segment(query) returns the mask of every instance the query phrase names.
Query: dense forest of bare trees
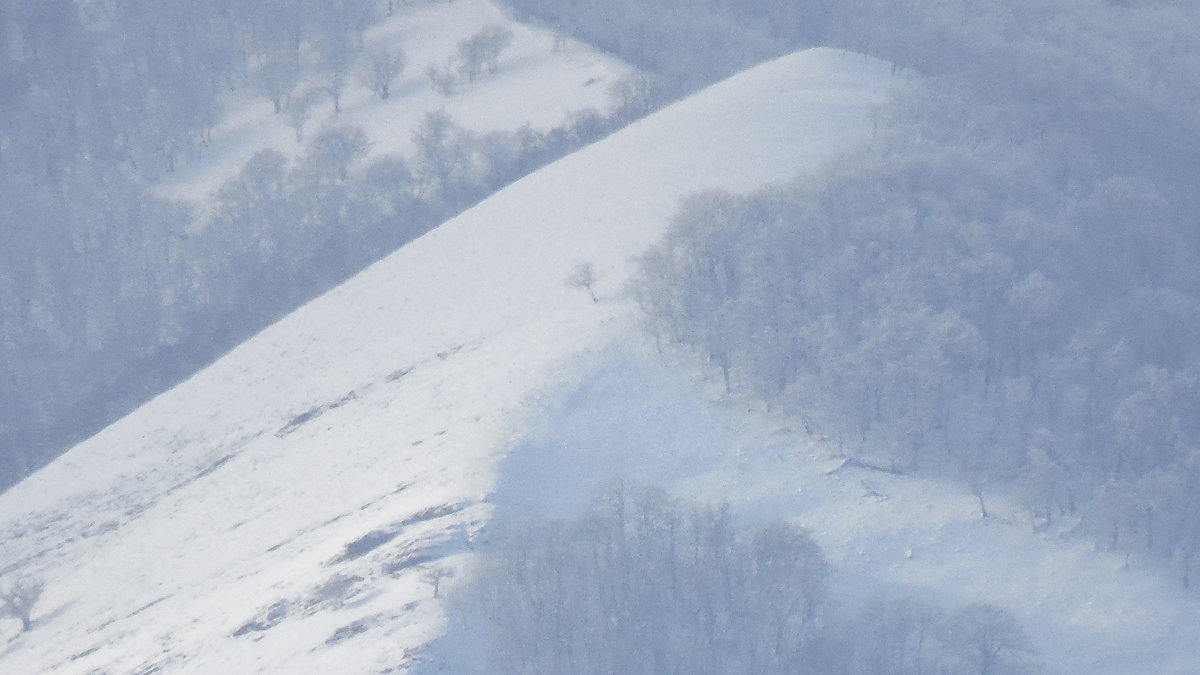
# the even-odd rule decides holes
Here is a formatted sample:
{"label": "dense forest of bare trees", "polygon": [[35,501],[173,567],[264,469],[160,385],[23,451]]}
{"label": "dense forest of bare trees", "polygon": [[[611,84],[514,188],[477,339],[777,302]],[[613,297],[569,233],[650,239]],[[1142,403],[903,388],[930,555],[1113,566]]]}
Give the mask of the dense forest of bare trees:
{"label": "dense forest of bare trees", "polygon": [[947,672],[999,675],[1032,672],[1038,659],[1031,641],[1011,613],[986,603],[944,608],[898,589],[879,588],[865,594],[850,590],[870,585],[833,569],[809,534],[782,521],[743,525],[727,505],[695,505],[675,500],[658,488],[632,489],[617,485],[601,490],[583,514],[569,520],[501,525],[482,574],[473,581],[464,629],[489,641],[477,672],[505,673],[658,674],[818,673],[822,675],[910,675]]}
{"label": "dense forest of bare trees", "polygon": [[[986,514],[985,492],[1002,485],[1024,494],[1036,524],[1067,523],[1119,551],[1154,551],[1169,560],[1183,584],[1193,583],[1200,536],[1196,524],[1200,424],[1192,411],[1200,408],[1200,276],[1194,263],[1200,249],[1196,220],[1200,121],[1187,109],[1200,93],[1188,75],[1200,53],[1200,42],[1182,27],[1196,20],[1195,10],[1164,3],[1151,7],[1084,3],[1008,3],[986,11],[892,12],[880,6],[854,19],[850,46],[878,53],[927,76],[920,85],[890,103],[870,147],[831,166],[818,177],[748,197],[708,193],[684,203],[668,241],[645,260],[638,294],[661,337],[698,348],[731,390],[741,388],[797,415],[851,453],[895,470],[956,474],[972,488]],[[886,30],[873,21],[891,16]]]}

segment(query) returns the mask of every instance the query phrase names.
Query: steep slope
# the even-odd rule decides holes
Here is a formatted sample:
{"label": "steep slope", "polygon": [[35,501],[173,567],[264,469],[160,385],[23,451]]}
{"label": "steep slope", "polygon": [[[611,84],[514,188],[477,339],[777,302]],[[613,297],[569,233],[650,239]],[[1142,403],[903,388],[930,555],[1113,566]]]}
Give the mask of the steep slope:
{"label": "steep slope", "polygon": [[[440,598],[489,513],[499,460],[537,418],[540,400],[579,375],[587,362],[577,358],[633,331],[634,313],[619,296],[635,256],[659,237],[680,196],[711,186],[743,191],[808,170],[868,135],[870,111],[894,82],[885,63],[833,50],[813,50],[768,63],[661,112],[504,190],[276,324],[194,377],[67,454],[0,498],[4,577],[33,576],[47,581],[31,632],[14,637],[0,654],[6,672],[375,672],[406,665],[418,648],[443,630]],[[597,304],[562,281],[579,261],[592,262],[599,273]]]}

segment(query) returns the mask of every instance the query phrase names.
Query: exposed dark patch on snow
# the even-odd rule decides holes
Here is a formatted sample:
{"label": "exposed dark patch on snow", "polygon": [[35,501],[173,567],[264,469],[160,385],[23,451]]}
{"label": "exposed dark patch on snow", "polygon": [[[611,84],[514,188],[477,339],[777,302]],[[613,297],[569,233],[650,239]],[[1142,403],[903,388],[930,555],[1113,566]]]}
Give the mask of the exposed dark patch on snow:
{"label": "exposed dark patch on snow", "polygon": [[349,392],[333,402],[313,407],[295,416],[276,432],[276,437],[284,438],[325,413],[342,407],[354,400],[369,387],[363,387]]}
{"label": "exposed dark patch on snow", "polygon": [[344,626],[338,628],[324,643],[328,646],[335,645],[345,640],[363,633],[367,631],[378,622],[379,617],[375,616],[362,618]]}
{"label": "exposed dark patch on snow", "polygon": [[440,558],[434,555],[427,549],[416,549],[410,550],[406,549],[383,565],[383,572],[389,575],[395,576],[405,571],[426,563],[432,562]]}
{"label": "exposed dark patch on snow", "polygon": [[415,366],[408,366],[396,370],[389,374],[385,379],[386,382],[393,383],[400,381],[415,370]]}
{"label": "exposed dark patch on snow", "polygon": [[193,480],[197,480],[211,474],[232,460],[235,456],[234,454],[227,454],[220,458],[210,465],[206,467],[194,476]]}
{"label": "exposed dark patch on snow", "polygon": [[287,617],[292,607],[292,601],[282,599],[265,608],[257,617],[243,624],[232,632],[231,637],[238,637],[257,632],[264,632],[277,625]]}
{"label": "exposed dark patch on snow", "polygon": [[413,524],[425,522],[457,513],[464,509],[466,505],[459,503],[454,504],[445,504],[428,508],[418,512],[410,516],[399,523],[401,527],[408,526]]}
{"label": "exposed dark patch on snow", "polygon": [[69,661],[74,661],[83,658],[92,654],[96,652],[101,648],[98,645],[72,655],[69,657]]}
{"label": "exposed dark patch on snow", "polygon": [[396,531],[381,530],[377,529],[369,532],[361,537],[346,544],[342,555],[335,562],[345,562],[359,558],[371,552],[394,539],[400,533]]}
{"label": "exposed dark patch on snow", "polygon": [[[413,525],[434,520],[455,514],[463,510],[465,505],[457,503],[433,506],[422,510],[384,528],[373,529],[360,537],[345,544],[343,551],[340,555],[332,560],[329,564],[337,564],[354,560],[363,557],[395,539],[402,533],[404,529]],[[396,492],[404,490],[402,485]]]}
{"label": "exposed dark patch on snow", "polygon": [[439,352],[436,355],[439,360],[446,360],[446,359],[462,350],[465,344],[459,344],[447,350]]}

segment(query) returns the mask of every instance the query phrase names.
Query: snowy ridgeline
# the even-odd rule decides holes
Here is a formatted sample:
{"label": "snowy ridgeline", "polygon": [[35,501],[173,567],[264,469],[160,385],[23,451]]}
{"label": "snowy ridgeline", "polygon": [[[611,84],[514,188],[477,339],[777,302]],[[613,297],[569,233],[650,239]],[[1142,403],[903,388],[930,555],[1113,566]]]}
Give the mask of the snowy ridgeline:
{"label": "snowy ridgeline", "polygon": [[[4,666],[19,671],[237,671],[251,662],[259,672],[376,671],[408,663],[418,648],[443,631],[441,598],[467,577],[465,552],[489,518],[498,460],[522,435],[547,396],[580,374],[574,359],[634,330],[630,305],[619,298],[636,256],[660,237],[680,197],[709,186],[745,191],[817,165],[865,136],[870,110],[893,83],[888,65],[833,50],[818,50],[765,65],[645,120],[514,185],[424,236],[255,337],[213,365],[64,456],[3,495],[4,570],[46,582],[29,631],[14,637],[0,653]],[[563,281],[582,260],[594,265],[598,303]]]}

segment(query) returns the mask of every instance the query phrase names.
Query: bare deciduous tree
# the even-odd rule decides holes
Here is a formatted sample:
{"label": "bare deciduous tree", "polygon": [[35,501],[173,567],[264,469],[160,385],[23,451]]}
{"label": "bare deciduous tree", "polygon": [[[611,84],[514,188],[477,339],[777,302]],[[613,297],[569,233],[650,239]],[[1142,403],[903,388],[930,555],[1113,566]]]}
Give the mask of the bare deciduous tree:
{"label": "bare deciduous tree", "polygon": [[611,85],[608,90],[611,114],[621,119],[631,121],[648,113],[653,106],[653,97],[650,82],[641,74],[624,77]]}
{"label": "bare deciduous tree", "polygon": [[403,72],[407,63],[405,52],[399,49],[378,51],[372,54],[368,63],[367,78],[368,86],[383,100],[389,99],[391,92],[391,86],[394,82]]}
{"label": "bare deciduous tree", "polygon": [[457,55],[460,73],[470,82],[474,82],[485,68],[491,73],[496,73],[499,55],[510,46],[513,40],[513,34],[511,30],[498,26],[494,26],[483,30],[459,43]]}
{"label": "bare deciduous tree", "polygon": [[285,108],[290,96],[300,79],[300,64],[292,55],[274,55],[266,60],[260,67],[257,73],[257,83],[260,90],[271,100],[275,113],[281,113]]}
{"label": "bare deciduous tree", "polygon": [[580,262],[567,277],[565,282],[569,287],[576,288],[581,288],[587,290],[593,302],[599,302],[594,290],[594,285],[597,280],[596,272],[593,265],[589,262]]}
{"label": "bare deciduous tree", "polygon": [[321,51],[321,59],[330,79],[326,88],[334,104],[336,114],[341,112],[341,100],[347,77],[350,73],[355,53],[353,41],[349,36],[342,34],[322,42]]}
{"label": "bare deciduous tree", "polygon": [[318,90],[311,90],[299,96],[293,97],[288,103],[285,109],[287,121],[294,131],[297,143],[303,142],[303,128],[311,116],[313,110],[317,103]]}
{"label": "bare deciduous tree", "polygon": [[22,631],[28,631],[32,628],[31,615],[32,611],[44,589],[44,584],[41,580],[25,579],[19,579],[6,589],[0,592],[0,614],[19,619],[22,623]]}
{"label": "bare deciduous tree", "polygon": [[1009,612],[993,605],[978,603],[969,605],[951,617],[946,625],[947,641],[957,652],[958,657],[969,673],[981,675],[1000,675],[1004,673],[1023,672],[1021,665],[1034,651],[1033,646],[1015,618]]}
{"label": "bare deciduous tree", "polygon": [[440,588],[441,582],[445,579],[453,576],[453,570],[439,565],[428,568],[422,575],[421,579],[432,586],[434,598],[440,598]]}
{"label": "bare deciduous tree", "polygon": [[454,69],[455,60],[452,55],[444,63],[429,65],[426,71],[427,76],[434,91],[444,96],[448,96],[452,94],[458,81],[453,71]]}

